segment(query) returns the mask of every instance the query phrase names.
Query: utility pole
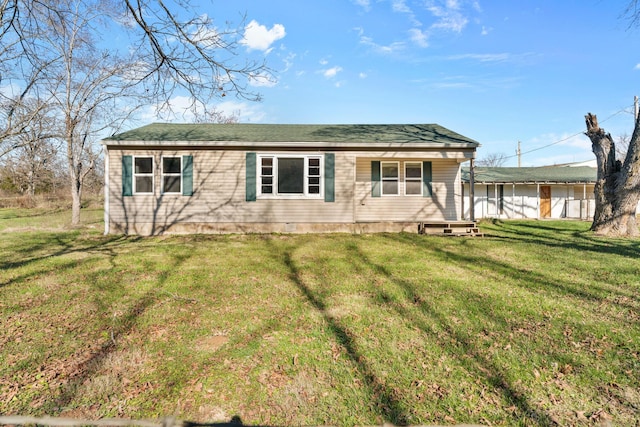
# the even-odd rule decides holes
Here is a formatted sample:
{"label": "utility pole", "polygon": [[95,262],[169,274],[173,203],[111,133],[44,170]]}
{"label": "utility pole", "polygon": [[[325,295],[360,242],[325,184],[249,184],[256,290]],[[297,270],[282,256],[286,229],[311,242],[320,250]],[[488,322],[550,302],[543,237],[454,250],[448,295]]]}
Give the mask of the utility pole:
{"label": "utility pole", "polygon": [[638,96],[634,96],[634,125],[636,121],[637,123],[639,111],[638,99]]}
{"label": "utility pole", "polygon": [[522,167],[521,166],[521,143],[522,142],[518,141],[518,146],[516,154],[517,154],[518,164],[518,168]]}

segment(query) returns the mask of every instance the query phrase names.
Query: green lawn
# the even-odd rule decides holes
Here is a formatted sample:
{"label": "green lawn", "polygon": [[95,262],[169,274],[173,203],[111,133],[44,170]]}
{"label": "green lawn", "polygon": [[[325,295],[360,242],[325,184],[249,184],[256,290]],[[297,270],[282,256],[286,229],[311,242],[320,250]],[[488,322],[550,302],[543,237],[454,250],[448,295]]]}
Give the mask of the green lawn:
{"label": "green lawn", "polygon": [[142,237],[102,236],[99,211],[85,213],[86,227],[51,226],[58,214],[0,209],[0,414],[88,417],[159,418],[168,415],[199,422],[241,420],[244,424],[293,425],[453,424],[472,423],[499,425],[591,425],[609,421],[616,425],[637,425],[640,405],[640,241],[594,237],[583,222],[521,221],[480,224],[485,238],[448,238],[401,234],[253,235]]}

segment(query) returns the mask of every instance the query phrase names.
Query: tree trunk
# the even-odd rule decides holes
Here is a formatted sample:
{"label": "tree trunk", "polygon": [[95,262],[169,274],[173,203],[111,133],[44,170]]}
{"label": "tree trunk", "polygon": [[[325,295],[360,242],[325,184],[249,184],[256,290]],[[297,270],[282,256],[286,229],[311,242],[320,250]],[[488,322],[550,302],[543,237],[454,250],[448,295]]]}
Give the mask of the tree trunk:
{"label": "tree trunk", "polygon": [[587,128],[587,135],[592,143],[592,149],[597,159],[597,178],[594,191],[596,206],[591,230],[597,234],[609,236],[626,236],[635,237],[640,235],[636,221],[636,209],[640,196],[640,121],[637,121],[624,164],[615,159],[615,145],[610,135],[600,128],[596,116],[590,113],[585,116]]}
{"label": "tree trunk", "polygon": [[76,171],[72,171],[71,176],[71,185],[72,207],[72,212],[71,225],[76,226],[80,224],[80,217],[82,194],[82,184],[79,177],[77,175]]}

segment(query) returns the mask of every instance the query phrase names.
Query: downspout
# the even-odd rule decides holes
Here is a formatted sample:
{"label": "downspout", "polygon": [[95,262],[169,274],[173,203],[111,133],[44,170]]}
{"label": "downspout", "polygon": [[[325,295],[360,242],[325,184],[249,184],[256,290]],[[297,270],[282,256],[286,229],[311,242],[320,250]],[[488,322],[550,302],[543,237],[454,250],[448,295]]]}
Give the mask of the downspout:
{"label": "downspout", "polygon": [[461,186],[461,209],[460,214],[461,212],[460,219],[464,220],[466,216],[465,213],[465,205],[464,201],[465,197],[465,185],[464,181],[460,178]]}
{"label": "downspout", "polygon": [[[475,192],[474,169],[474,160],[473,156],[470,160],[470,173],[469,177],[470,189],[469,193],[470,211],[470,221],[475,222]],[[474,154],[475,157],[475,151]]]}
{"label": "downspout", "polygon": [[106,150],[104,164],[104,172],[105,176],[104,181],[104,234],[107,235],[109,234],[109,216],[110,218],[109,211],[109,151],[107,146]]}

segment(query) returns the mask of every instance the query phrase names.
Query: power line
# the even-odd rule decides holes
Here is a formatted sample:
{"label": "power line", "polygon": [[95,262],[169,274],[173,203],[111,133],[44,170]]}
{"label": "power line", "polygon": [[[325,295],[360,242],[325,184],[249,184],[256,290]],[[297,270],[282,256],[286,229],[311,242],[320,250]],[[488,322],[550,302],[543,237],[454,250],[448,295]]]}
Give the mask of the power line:
{"label": "power line", "polygon": [[[520,156],[541,150],[542,150],[569,140],[577,136],[584,134],[584,131],[580,131],[576,133],[562,139],[549,144],[526,151],[513,155],[503,157],[505,160]],[[620,114],[625,112],[629,112],[629,108],[634,108],[633,104],[631,107],[626,107],[614,113],[603,120],[599,123],[603,123]]]}

